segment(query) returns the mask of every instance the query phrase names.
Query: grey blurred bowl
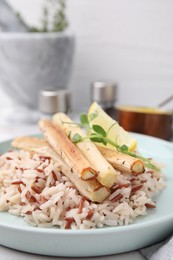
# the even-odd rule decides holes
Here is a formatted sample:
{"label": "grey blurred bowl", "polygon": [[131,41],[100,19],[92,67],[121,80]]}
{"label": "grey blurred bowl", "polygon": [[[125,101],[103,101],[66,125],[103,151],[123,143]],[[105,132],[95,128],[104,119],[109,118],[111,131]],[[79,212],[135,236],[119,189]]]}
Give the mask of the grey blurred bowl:
{"label": "grey blurred bowl", "polygon": [[68,32],[56,33],[8,33],[1,32],[0,35],[0,85],[3,89],[15,102],[33,109],[38,108],[39,91],[43,89],[52,90],[57,90],[60,88],[67,88],[71,73],[73,62],[75,42],[74,36]]}

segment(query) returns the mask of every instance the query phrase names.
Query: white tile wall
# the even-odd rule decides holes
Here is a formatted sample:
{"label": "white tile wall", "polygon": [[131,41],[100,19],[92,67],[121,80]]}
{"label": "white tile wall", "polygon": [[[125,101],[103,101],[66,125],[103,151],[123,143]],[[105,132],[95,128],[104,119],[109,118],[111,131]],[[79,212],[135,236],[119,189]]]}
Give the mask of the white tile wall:
{"label": "white tile wall", "polygon": [[[90,83],[95,80],[109,80],[117,82],[119,86],[118,96],[119,104],[150,105],[156,106],[161,101],[173,93],[173,0],[68,0],[68,15],[72,30],[76,36],[76,49],[74,67],[70,87],[74,93],[74,108],[84,110],[89,105],[90,87]],[[9,2],[23,14],[30,23],[37,24],[39,19],[40,7],[43,0],[9,0]],[[173,103],[169,105],[173,107]]]}

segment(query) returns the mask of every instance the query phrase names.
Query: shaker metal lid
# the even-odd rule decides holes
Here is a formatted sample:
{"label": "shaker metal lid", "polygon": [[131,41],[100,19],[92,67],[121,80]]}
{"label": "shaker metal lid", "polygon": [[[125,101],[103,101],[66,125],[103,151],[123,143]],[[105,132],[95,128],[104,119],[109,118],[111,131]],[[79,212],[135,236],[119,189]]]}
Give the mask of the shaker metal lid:
{"label": "shaker metal lid", "polygon": [[40,111],[44,113],[51,114],[58,112],[62,112],[67,113],[71,106],[71,98],[70,91],[68,90],[61,89],[59,90],[43,90],[40,92],[39,101],[39,107]]}
{"label": "shaker metal lid", "polygon": [[93,101],[100,102],[108,102],[115,101],[116,99],[116,93],[117,87],[115,83],[113,83],[97,81],[98,82],[93,82],[91,88],[91,97]]}

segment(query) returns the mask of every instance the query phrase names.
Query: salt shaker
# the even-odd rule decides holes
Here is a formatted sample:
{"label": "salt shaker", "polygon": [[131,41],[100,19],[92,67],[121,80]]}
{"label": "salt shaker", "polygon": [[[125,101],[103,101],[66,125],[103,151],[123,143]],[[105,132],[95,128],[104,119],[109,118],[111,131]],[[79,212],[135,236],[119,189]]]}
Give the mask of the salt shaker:
{"label": "salt shaker", "polygon": [[39,109],[42,115],[42,117],[46,117],[51,118],[54,113],[60,112],[67,113],[71,107],[71,94],[69,90],[59,89],[61,90],[51,90],[53,91],[47,90],[43,90],[40,92],[39,101]]}
{"label": "salt shaker", "polygon": [[117,89],[117,85],[114,83],[99,81],[95,81],[97,82],[93,82],[91,86],[91,98],[92,102],[95,101],[104,109],[104,111],[114,119],[116,119],[116,108],[115,108]]}

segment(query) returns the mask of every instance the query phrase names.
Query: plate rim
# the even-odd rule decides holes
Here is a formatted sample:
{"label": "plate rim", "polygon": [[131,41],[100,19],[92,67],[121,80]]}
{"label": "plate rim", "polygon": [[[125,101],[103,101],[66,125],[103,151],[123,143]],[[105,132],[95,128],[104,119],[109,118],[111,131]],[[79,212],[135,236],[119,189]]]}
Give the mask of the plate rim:
{"label": "plate rim", "polygon": [[[52,227],[48,228],[40,227],[35,227],[25,222],[23,216],[17,216],[9,213],[8,211],[0,212],[0,230],[8,234],[11,234],[14,239],[9,240],[9,237],[1,238],[1,244],[13,249],[31,253],[51,256],[74,257],[85,257],[102,256],[106,255],[124,253],[128,251],[136,250],[160,241],[161,238],[156,237],[152,238],[144,236],[142,240],[141,239],[134,241],[133,240],[128,244],[122,249],[120,242],[116,239],[119,237],[129,238],[129,234],[134,232],[135,236],[148,229],[152,237],[150,226],[155,227],[155,232],[157,229],[157,233],[166,229],[168,231],[170,224],[172,228],[173,218],[173,211],[171,207],[171,212],[166,213],[166,215],[157,215],[151,219],[147,219],[147,215],[142,216],[138,216],[139,222],[134,222],[130,224],[126,225],[110,227],[106,226],[102,228],[89,229],[85,230],[62,229],[58,227]],[[165,145],[173,151],[173,144],[167,141],[161,139],[140,134],[132,133],[135,136],[141,138],[146,138],[152,140],[159,141],[159,143]],[[39,245],[39,249],[32,241],[30,247],[22,245],[23,241],[28,241],[28,238],[35,235],[43,239],[35,243]],[[52,249],[49,240],[56,237],[62,247],[58,249]],[[11,218],[18,219],[19,223],[9,221],[3,222],[3,216],[1,219],[1,214],[7,215]],[[90,237],[89,244],[92,248],[92,253],[83,248],[82,241],[87,241]],[[79,251],[70,247],[71,243],[71,238],[78,242],[80,246]],[[7,152],[13,138],[0,142],[0,146],[2,145],[7,146]],[[93,246],[94,242],[92,238],[100,240],[103,246],[101,247],[97,245]],[[112,247],[113,242],[108,240],[111,236],[118,243],[118,247]],[[17,242],[15,241],[14,234],[21,235]],[[107,243],[107,240],[112,245],[107,248],[103,242]],[[45,244],[49,243],[49,248],[45,248]],[[64,247],[63,242],[67,242],[65,250]],[[151,210],[157,213],[157,208]],[[141,221],[139,218],[145,218],[145,221]],[[164,191],[163,189],[159,195],[160,197]],[[20,221],[21,221],[26,224],[20,225]],[[29,136],[42,136],[39,134]],[[166,232],[164,236],[169,235]],[[159,224],[159,232],[157,228]],[[168,173],[169,177],[170,173]]]}
{"label": "plate rim", "polygon": [[[106,230],[109,230],[109,232],[115,232],[115,230],[122,231],[131,230],[145,226],[149,226],[154,224],[158,224],[163,222],[163,220],[167,221],[173,218],[173,212],[165,216],[164,215],[159,217],[155,220],[156,219],[147,220],[144,222],[135,223],[135,222],[132,223],[127,225],[117,226],[113,227],[107,226],[101,228],[89,229],[84,230],[78,229],[74,230],[70,229],[64,229],[53,227],[49,228],[39,227],[35,227],[26,223],[28,225],[19,227],[14,224],[2,223],[1,218],[0,221],[0,227],[5,227],[14,229],[18,230],[28,231],[32,230],[32,232],[36,230],[40,232],[41,233],[48,233],[57,232],[63,234],[72,234],[74,231],[74,234],[82,234],[103,232],[105,233]],[[170,142],[159,138],[141,134],[137,133],[131,132],[132,135],[138,137],[142,138],[146,138],[152,140],[158,141],[165,144],[173,149],[173,143]],[[16,137],[0,142],[0,146],[3,145],[10,145],[10,142]],[[1,213],[5,214],[9,214],[15,217],[20,218],[23,222],[24,220],[22,216],[18,216],[11,214],[7,211],[3,211],[5,212],[0,212],[1,215]],[[33,134],[28,136],[42,137],[41,136],[43,135],[39,133],[37,134]],[[138,218],[136,219],[143,218],[147,218],[147,214],[143,216],[138,216]],[[161,197],[161,193],[165,191],[163,189],[159,195]],[[158,209],[154,209],[152,210],[156,210]]]}

